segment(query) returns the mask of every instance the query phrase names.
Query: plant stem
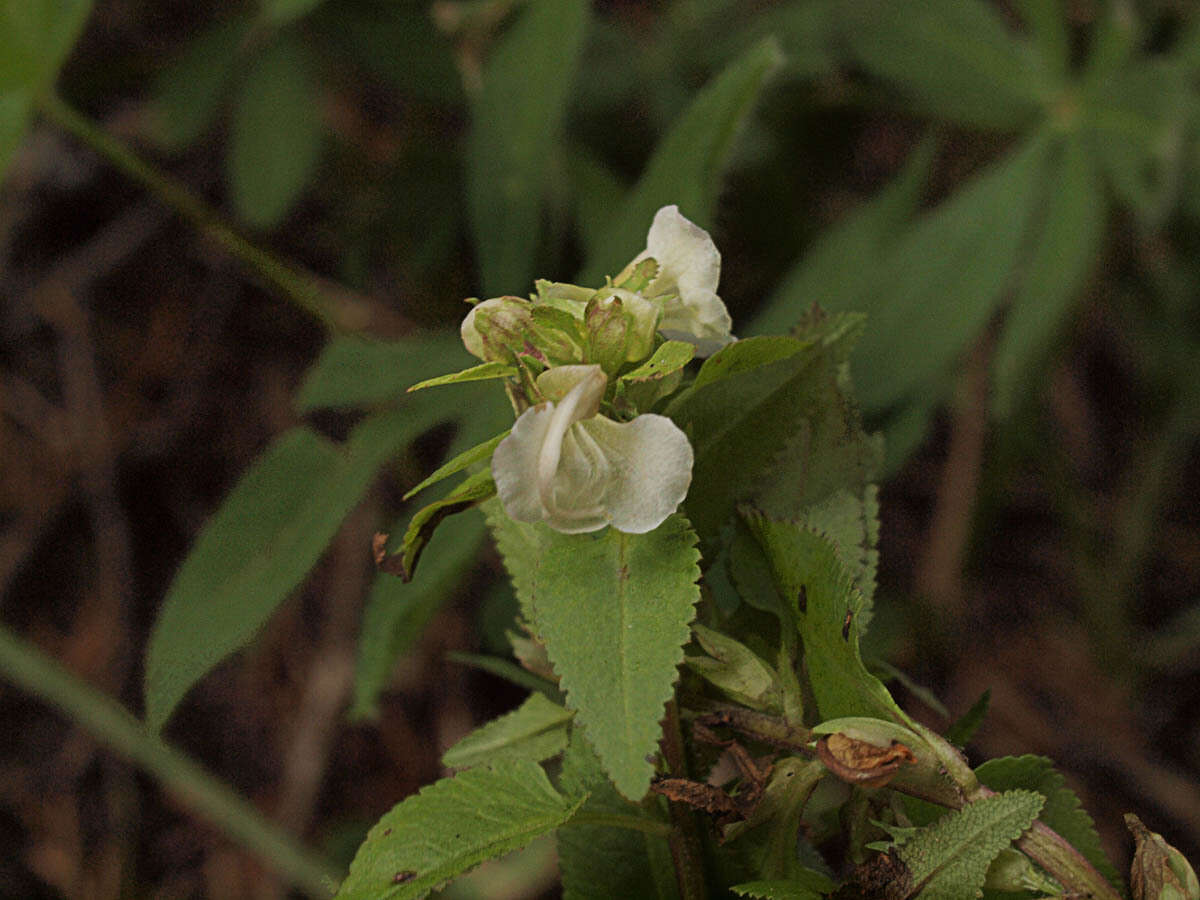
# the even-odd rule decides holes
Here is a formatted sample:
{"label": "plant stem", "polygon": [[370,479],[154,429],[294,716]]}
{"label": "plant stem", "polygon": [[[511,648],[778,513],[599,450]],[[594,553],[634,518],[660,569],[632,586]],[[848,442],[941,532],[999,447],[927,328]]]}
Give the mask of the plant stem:
{"label": "plant stem", "polygon": [[369,325],[372,315],[369,304],[342,288],[337,288],[338,299],[331,299],[328,290],[317,276],[287,263],[251,243],[226,224],[216,211],[178,182],[154,168],[92,121],[51,92],[40,98],[40,110],[51,121],[74,136],[149,191],[252,270],[290,301],[334,331],[362,331]]}
{"label": "plant stem", "polygon": [[[707,900],[707,891],[701,851],[699,831],[693,812],[684,804],[670,801],[668,806],[672,823],[669,839],[670,852],[673,859],[681,900]],[[687,778],[688,772],[677,702],[672,699],[667,702],[661,746],[669,773],[674,777]]]}
{"label": "plant stem", "polygon": [[0,625],[0,673],[20,687],[52,705],[115,752],[145,769],[179,800],[222,830],[227,836],[264,861],[288,881],[315,898],[329,898],[342,876],[332,865],[298,845],[295,839],[267,820],[254,807],[183,754],[163,742],[117,702],[70,673],[32,645]]}

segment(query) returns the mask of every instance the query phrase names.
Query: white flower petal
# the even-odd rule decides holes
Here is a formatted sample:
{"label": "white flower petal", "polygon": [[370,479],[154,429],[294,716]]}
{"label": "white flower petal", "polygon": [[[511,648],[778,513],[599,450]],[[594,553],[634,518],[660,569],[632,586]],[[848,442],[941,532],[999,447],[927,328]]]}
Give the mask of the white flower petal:
{"label": "white flower petal", "polygon": [[[526,410],[517,420],[511,433],[497,446],[492,459],[492,472],[502,504],[510,517],[518,521],[546,521],[557,530],[569,533],[595,530],[604,526],[608,520],[598,502],[604,490],[608,464],[587,440],[582,447],[573,427],[579,420],[596,415],[608,379],[598,365],[557,367],[539,375],[539,386],[552,395],[561,396],[560,402],[546,402]],[[555,388],[569,388],[562,396]]]}
{"label": "white flower petal", "polygon": [[685,434],[668,418],[654,414],[644,414],[627,423],[618,423],[601,416],[585,420],[572,429],[576,433],[583,432],[595,442],[611,470],[601,503],[614,527],[623,532],[643,533],[653,530],[675,511],[686,496],[691,481],[693,452]]}
{"label": "white flower petal", "polygon": [[656,214],[647,237],[647,249],[635,259],[634,263],[651,256],[659,263],[659,274],[646,288],[645,295],[652,297],[674,294],[665,300],[659,329],[670,338],[688,341],[698,346],[699,355],[708,355],[733,340],[731,333],[732,321],[724,304],[716,293],[720,271],[720,254],[708,233],[680,214],[677,205],[662,207]]}

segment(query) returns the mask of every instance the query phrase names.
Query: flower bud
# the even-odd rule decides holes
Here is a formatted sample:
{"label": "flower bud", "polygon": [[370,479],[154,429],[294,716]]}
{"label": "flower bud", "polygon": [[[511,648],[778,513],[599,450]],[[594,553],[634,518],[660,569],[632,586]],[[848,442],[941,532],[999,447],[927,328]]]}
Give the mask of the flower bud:
{"label": "flower bud", "polygon": [[1190,863],[1180,852],[1166,842],[1159,834],[1149,831],[1135,814],[1126,814],[1125,823],[1135,839],[1136,847],[1130,875],[1130,884],[1134,900],[1200,900],[1200,883]]}
{"label": "flower bud", "polygon": [[483,301],[474,306],[463,320],[460,331],[464,345],[471,354],[488,362],[512,363],[526,341],[526,334],[532,324],[531,303],[520,298],[507,296]]}

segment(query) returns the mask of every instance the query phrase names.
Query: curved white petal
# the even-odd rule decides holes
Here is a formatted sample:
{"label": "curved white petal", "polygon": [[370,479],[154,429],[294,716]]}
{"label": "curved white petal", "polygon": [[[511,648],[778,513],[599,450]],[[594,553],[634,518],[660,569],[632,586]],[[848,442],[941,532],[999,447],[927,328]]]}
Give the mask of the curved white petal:
{"label": "curved white petal", "polygon": [[653,530],[676,510],[687,494],[692,474],[693,452],[685,434],[668,418],[654,414],[644,414],[627,423],[620,423],[598,416],[579,423],[573,430],[587,435],[599,449],[611,470],[601,502],[612,525],[622,532],[641,533]]}
{"label": "curved white petal", "polygon": [[522,522],[544,521],[559,532],[574,533],[597,530],[610,523],[621,531],[640,533],[654,529],[680,505],[690,485],[693,456],[689,442],[681,430],[664,416],[648,414],[622,424],[594,414],[607,380],[598,366],[577,366],[559,378],[578,380],[559,402],[548,401],[525,411],[492,455],[492,472],[501,501],[509,517]]}
{"label": "curved white petal", "polygon": [[674,339],[686,340],[697,345],[700,355],[708,355],[733,340],[731,333],[732,321],[724,304],[716,293],[720,272],[720,254],[708,233],[682,215],[676,205],[662,207],[656,214],[648,234],[646,250],[635,259],[634,263],[651,256],[659,263],[658,276],[645,288],[647,296],[675,295],[664,302],[660,331]]}
{"label": "curved white petal", "polygon": [[603,492],[606,468],[603,458],[586,446],[581,449],[572,425],[596,413],[608,379],[598,365],[557,367],[541,374],[539,384],[548,395],[562,397],[557,403],[548,401],[526,410],[517,420],[511,433],[497,446],[492,459],[492,472],[502,504],[510,517],[518,521],[546,521],[554,528],[568,533],[595,530],[608,522],[598,501]]}

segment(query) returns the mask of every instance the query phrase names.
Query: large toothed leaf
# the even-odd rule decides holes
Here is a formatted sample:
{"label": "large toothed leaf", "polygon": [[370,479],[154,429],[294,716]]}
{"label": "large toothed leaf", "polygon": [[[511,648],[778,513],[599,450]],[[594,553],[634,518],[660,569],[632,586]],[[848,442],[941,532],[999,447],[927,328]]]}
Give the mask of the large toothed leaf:
{"label": "large toothed leaf", "polygon": [[515,851],[566,822],[585,798],[566,798],[553,788],[540,765],[528,760],[514,760],[499,768],[477,767],[434,783],[395,807],[376,823],[357,852],[349,874],[336,895],[337,900],[415,900],[481,862]]}
{"label": "large toothed leaf", "polygon": [[1043,804],[1043,796],[1032,791],[1014,790],[984,798],[948,814],[904,843],[896,852],[910,879],[910,891],[896,896],[919,896],[924,900],[961,900],[966,897],[974,897],[983,885],[987,870],[993,859],[1032,824]]}
{"label": "large toothed leaf", "polygon": [[355,428],[345,447],[339,448],[307,429],[293,429],[278,439],[243,477],[205,527],[173,581],[158,616],[147,653],[145,683],[146,717],[151,729],[160,729],[189,688],[221,660],[250,641],[279,604],[301,583],[352,508],[358,503],[380,466],[425,427],[400,411],[370,418]]}
{"label": "large toothed leaf", "polygon": [[692,480],[705,489],[691,491],[684,508],[703,540],[712,540],[733,513],[736,503],[758,494],[784,451],[803,431],[824,432],[830,407],[843,403],[838,384],[838,353],[818,342],[782,337],[757,337],[733,343],[705,361],[692,387],[675,398],[665,411],[692,440],[695,457]]}
{"label": "large toothed leaf", "polygon": [[583,815],[611,819],[611,825],[570,823],[556,833],[564,900],[609,900],[613,898],[636,897],[648,900],[678,900],[678,891],[667,837],[619,826],[619,819],[663,821],[654,817],[653,809],[632,802],[621,796],[608,779],[600,762],[580,728],[574,727],[563,761],[561,789],[569,795],[589,795],[580,811]]}
{"label": "large toothed leaf", "polygon": [[648,789],[654,766],[646,759],[656,750],[665,703],[671,696],[699,594],[696,537],[685,518],[674,514],[655,530],[644,534],[627,534],[608,528],[598,533],[578,535],[554,534],[544,548],[534,571],[531,595],[532,623],[544,642],[567,698],[616,787],[629,799],[640,799]]}
{"label": "large toothed leaf", "polygon": [[882,683],[863,666],[859,648],[861,614],[865,602],[829,539],[795,522],[775,520],[748,511],[746,521],[770,562],[778,595],[791,605],[804,644],[805,664],[822,719],[864,715],[910,725],[907,715],[897,706]]}
{"label": "large toothed leaf", "polygon": [[996,791],[1005,791],[1020,788],[1038,792],[1047,800],[1037,818],[1071,843],[1117,890],[1122,888],[1121,878],[1103,850],[1093,820],[1083,807],[1077,795],[1067,786],[1063,775],[1054,770],[1052,760],[1042,756],[1025,755],[1017,757],[1002,757],[986,761],[975,772],[982,784]]}
{"label": "large toothed leaf", "polygon": [[539,762],[557,755],[566,748],[568,740],[568,725],[573,715],[570,711],[553,702],[540,693],[532,693],[518,708],[487,723],[463,738],[443,754],[442,765],[452,768],[465,768],[482,764],[498,765],[513,759],[523,759]]}
{"label": "large toothed leaf", "polygon": [[601,283],[605,274],[614,274],[645,247],[645,237],[658,208],[675,203],[688,218],[702,227],[711,226],[722,173],[739,130],[771,75],[783,63],[783,55],[776,41],[769,39],[744,52],[699,93],[658,144],[644,172],[618,211],[609,217],[578,280],[583,284]]}
{"label": "large toothed leaf", "polygon": [[570,87],[576,73],[589,14],[587,0],[534,0],[526,4],[518,19],[490,51],[483,71],[482,90],[475,103],[467,156],[469,212],[485,291],[492,295],[520,293],[533,281],[547,171],[565,113]]}

